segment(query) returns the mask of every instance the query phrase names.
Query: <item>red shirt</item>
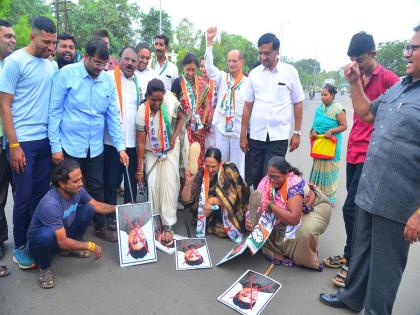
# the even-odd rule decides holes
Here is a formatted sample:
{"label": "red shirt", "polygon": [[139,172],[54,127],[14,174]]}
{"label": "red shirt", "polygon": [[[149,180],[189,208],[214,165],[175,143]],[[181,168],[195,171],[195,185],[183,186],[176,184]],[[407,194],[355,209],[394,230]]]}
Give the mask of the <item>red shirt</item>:
{"label": "red shirt", "polygon": [[[347,163],[355,164],[364,163],[371,135],[373,128],[373,124],[367,123],[363,121],[354,112],[353,125],[349,135],[347,149]],[[399,81],[399,77],[394,73],[378,63],[375,68],[368,84],[364,87],[364,91],[369,100],[373,101],[381,95],[394,84]]]}

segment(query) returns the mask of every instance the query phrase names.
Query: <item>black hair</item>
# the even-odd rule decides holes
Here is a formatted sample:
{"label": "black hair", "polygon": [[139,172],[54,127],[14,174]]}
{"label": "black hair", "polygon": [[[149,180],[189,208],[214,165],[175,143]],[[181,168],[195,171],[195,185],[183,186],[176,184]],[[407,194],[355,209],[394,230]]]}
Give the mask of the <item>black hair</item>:
{"label": "black hair", "polygon": [[9,22],[5,20],[1,19],[0,20],[0,27],[12,27],[12,24]]}
{"label": "black hair", "polygon": [[139,43],[135,48],[136,53],[138,53],[140,50],[145,49],[149,50],[150,53],[150,49],[149,46],[144,43]]}
{"label": "black hair", "polygon": [[154,39],[156,40],[157,39],[163,39],[166,47],[170,46],[169,45],[169,39],[166,35],[162,34],[158,35],[156,35]]}
{"label": "black hair", "polygon": [[166,91],[164,84],[160,79],[154,78],[156,79],[153,79],[148,83],[145,95],[145,97],[151,96],[153,92],[160,92],[165,93]]}
{"label": "black hair", "polygon": [[32,22],[32,30],[36,29],[39,30],[44,31],[48,33],[55,33],[57,32],[56,27],[53,21],[47,17],[45,16],[38,16],[34,18]]}
{"label": "black hair", "polygon": [[[251,309],[251,303],[248,303],[240,300],[239,297],[239,291],[238,294],[233,297],[233,303],[237,306],[242,309]],[[253,307],[256,303],[256,300],[254,300],[252,304]]]}
{"label": "black hair", "polygon": [[221,162],[222,156],[221,152],[218,148],[212,147],[213,148],[208,148],[206,152],[205,153],[205,158],[209,158],[209,157],[213,158],[219,163]]}
{"label": "black hair", "polygon": [[86,54],[90,57],[94,57],[97,54],[101,60],[108,60],[109,56],[109,52],[107,44],[100,38],[98,37],[93,37],[87,42],[85,50]]}
{"label": "black hair", "polygon": [[105,38],[110,38],[108,30],[104,29],[98,29],[96,30],[92,33],[93,38],[94,37],[98,37],[102,38],[107,37]]}
{"label": "black hair", "polygon": [[365,32],[361,32],[354,34],[351,39],[347,53],[348,57],[355,57],[360,56],[366,53],[369,53],[375,50],[375,43],[372,35],[368,34]]}
{"label": "black hair", "polygon": [[413,28],[414,32],[420,32],[420,24],[415,27],[414,26],[414,30]]}
{"label": "black hair", "polygon": [[53,169],[52,174],[51,181],[54,186],[59,187],[59,182],[63,182],[66,183],[69,179],[69,174],[76,169],[80,168],[79,164],[76,160],[72,159],[65,159],[62,161]]}
{"label": "black hair", "polygon": [[58,46],[58,41],[63,40],[72,40],[75,47],[76,45],[76,41],[75,36],[65,32],[58,34],[57,39],[57,44]]}
{"label": "black hair", "polygon": [[[196,266],[202,264],[204,261],[203,257],[200,254],[200,258],[196,260],[190,260],[186,259],[186,256],[185,259],[185,263],[189,265],[190,266]],[[192,246],[189,246],[187,251],[193,248],[194,248],[193,244]]]}
{"label": "black hair", "polygon": [[119,54],[120,59],[124,51],[128,49],[132,49],[135,53],[137,56],[137,53],[136,48],[135,48],[132,46],[127,46],[123,47]]}
{"label": "black hair", "polygon": [[200,63],[198,58],[195,54],[191,53],[187,53],[184,57],[182,61],[182,65],[185,66],[189,64],[193,63],[198,67],[196,68],[200,67]]}
{"label": "black hair", "polygon": [[278,38],[272,33],[265,33],[260,37],[258,41],[257,46],[260,47],[265,44],[269,44],[272,43],[273,49],[274,50],[278,50],[280,47],[280,42]]}
{"label": "black hair", "polygon": [[334,98],[337,93],[337,88],[333,85],[328,83],[326,84],[322,87],[322,89],[326,89],[327,90],[329,94],[333,95]]}
{"label": "black hair", "polygon": [[132,257],[136,259],[139,259],[145,257],[148,252],[147,248],[145,247],[143,247],[139,250],[135,250],[131,248],[130,248],[129,252]]}
{"label": "black hair", "polygon": [[291,166],[284,157],[280,156],[275,156],[270,159],[268,163],[268,167],[273,167],[278,170],[281,174],[287,174],[291,172],[298,176],[302,176],[302,173],[296,168]]}

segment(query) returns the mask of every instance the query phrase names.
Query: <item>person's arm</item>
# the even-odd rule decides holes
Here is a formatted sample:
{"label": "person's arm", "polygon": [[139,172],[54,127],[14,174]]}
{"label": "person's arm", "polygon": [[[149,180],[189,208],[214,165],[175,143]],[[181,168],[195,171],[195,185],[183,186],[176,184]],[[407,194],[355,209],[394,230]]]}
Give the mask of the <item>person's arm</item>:
{"label": "person's arm", "polygon": [[57,242],[59,248],[65,250],[89,250],[95,255],[96,259],[100,258],[102,254],[102,248],[98,245],[92,242],[83,242],[75,240],[71,238],[67,237],[66,231],[64,227],[61,228],[55,231],[55,234]]}
{"label": "person's arm", "polygon": [[116,206],[97,201],[95,199],[91,199],[89,202],[89,203],[94,209],[96,213],[101,214],[107,214],[114,213],[116,209]]}
{"label": "person's arm", "polygon": [[287,206],[284,208],[279,207],[281,206],[275,205],[272,201],[269,206],[277,218],[289,225],[295,225],[299,223],[301,218],[302,213],[303,201],[303,195],[296,195],[291,198],[287,200]]}
{"label": "person's arm", "polygon": [[[294,104],[294,108],[295,130],[301,131],[302,120],[303,114],[303,100],[299,102]],[[296,134],[293,134],[290,141],[290,147],[289,152],[292,152],[299,147],[300,141],[300,135]]]}
{"label": "person's arm", "polygon": [[[203,103],[204,109],[203,114],[201,120],[202,123],[205,124],[208,118],[209,114],[209,104],[208,97],[206,96]],[[201,132],[204,133],[206,132],[204,127],[202,130],[201,128]]]}
{"label": "person's arm", "polygon": [[217,28],[215,27],[211,27],[206,31],[207,46],[204,58],[205,62],[205,66],[209,79],[214,80],[217,85],[219,84],[220,78],[222,73],[214,64],[214,60],[212,51],[214,38],[216,36],[217,32]]}
{"label": "person's arm", "polygon": [[344,110],[343,110],[336,116],[339,124],[337,127],[329,129],[325,134],[327,136],[334,134],[340,133],[346,130],[347,128],[346,114]]}
{"label": "person's arm", "polygon": [[420,206],[410,217],[407,222],[405,226],[404,233],[404,238],[411,243],[420,241]]}
{"label": "person's arm", "polygon": [[253,102],[251,102],[245,101],[243,111],[241,125],[240,142],[240,146],[241,150],[245,153],[249,150],[248,146],[247,135],[247,131],[252,110],[253,106]]}
{"label": "person's arm", "polygon": [[145,174],[144,173],[143,165],[145,148],[146,138],[146,132],[137,130],[136,132],[137,148],[137,171],[136,175],[139,188],[142,184],[143,180]]}
{"label": "person's arm", "polygon": [[344,73],[345,77],[349,83],[350,87],[352,101],[354,110],[357,115],[364,121],[368,123],[374,123],[375,117],[370,111],[370,107],[371,103],[364,93],[362,85],[360,81],[360,72],[358,64],[354,60],[352,63],[348,64],[344,67]]}
{"label": "person's arm", "polygon": [[[183,122],[183,115],[182,111],[178,111],[177,113],[177,117],[176,124],[173,134],[171,138],[171,149],[173,149],[175,145],[175,142],[181,130]],[[144,150],[143,151],[144,153]]]}

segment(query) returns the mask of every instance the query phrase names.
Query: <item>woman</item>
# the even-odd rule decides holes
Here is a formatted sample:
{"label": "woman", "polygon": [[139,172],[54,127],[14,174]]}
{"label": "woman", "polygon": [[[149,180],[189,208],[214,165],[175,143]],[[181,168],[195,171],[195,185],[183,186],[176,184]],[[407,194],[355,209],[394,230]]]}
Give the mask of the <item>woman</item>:
{"label": "woman", "polygon": [[[321,271],[323,267],[317,256],[317,247],[319,235],[323,233],[328,225],[331,214],[331,207],[326,196],[315,186],[307,186],[299,170],[291,166],[283,157],[275,156],[269,161],[267,175],[263,178],[258,187],[261,192],[262,198],[258,212],[271,211],[275,217],[275,225],[269,238],[264,245],[262,251],[266,258],[276,264],[298,265]],[[294,239],[285,239],[286,230],[289,226],[300,224],[297,230]],[[247,227],[249,230],[249,223]]]}
{"label": "woman", "polygon": [[[209,104],[207,96],[209,92],[209,86],[196,74],[199,67],[199,59],[193,54],[187,53],[182,61],[184,75],[182,75],[173,82],[171,90],[176,95],[182,106],[185,118],[185,127],[187,132],[188,142],[182,146],[188,148],[188,144],[192,144],[194,142],[198,142],[201,148],[199,160],[199,165],[202,166],[204,162],[205,142],[205,135],[206,131],[205,126],[207,122],[209,110]],[[187,150],[183,150],[183,157],[185,160],[188,155]],[[184,167],[186,164],[184,160]]]}
{"label": "woman", "polygon": [[321,97],[322,103],[316,110],[310,135],[313,140],[319,135],[324,135],[328,137],[333,137],[337,138],[336,150],[334,158],[330,160],[314,158],[312,169],[310,175],[310,182],[317,186],[328,196],[331,203],[335,206],[336,200],[336,191],[338,183],[339,163],[341,155],[342,137],[342,132],[347,129],[346,114],[342,105],[334,101],[337,90],[333,85],[327,84],[321,89]]}
{"label": "woman", "polygon": [[[182,114],[179,103],[171,93],[165,94],[165,88],[163,82],[158,79],[153,79],[148,84],[146,94],[146,101],[139,108],[136,116],[137,158],[137,177],[138,185],[141,186],[144,178],[147,180],[148,191],[148,195],[153,207],[155,213],[159,213],[162,219],[164,231],[163,237],[164,241],[169,242],[173,239],[173,226],[176,222],[177,201],[180,188],[179,169],[180,142],[178,136],[182,126]],[[145,163],[145,169],[142,168]]]}
{"label": "woman", "polygon": [[203,227],[203,232],[217,235],[221,237],[229,237],[235,242],[240,242],[243,236],[245,220],[244,219],[249,196],[249,189],[241,177],[237,168],[233,163],[221,161],[221,153],[219,149],[215,148],[211,148],[206,151],[205,158],[204,167],[199,168],[197,174],[193,176],[187,168],[186,173],[186,180],[184,188],[182,192],[182,198],[185,203],[193,203],[192,210],[197,219],[197,230]]}

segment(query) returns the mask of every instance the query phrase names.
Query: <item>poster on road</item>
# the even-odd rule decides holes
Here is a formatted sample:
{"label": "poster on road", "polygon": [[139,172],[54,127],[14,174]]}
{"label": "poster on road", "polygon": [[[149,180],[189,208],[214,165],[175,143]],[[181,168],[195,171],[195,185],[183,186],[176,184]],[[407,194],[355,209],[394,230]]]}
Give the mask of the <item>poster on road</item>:
{"label": "poster on road", "polygon": [[248,248],[246,242],[246,238],[245,238],[225,255],[219,262],[216,266],[220,266],[220,265],[237,257],[243,254],[246,250]]}
{"label": "poster on road", "polygon": [[202,238],[188,238],[181,240],[175,240],[175,247],[176,251],[175,254],[176,266],[176,270],[191,270],[196,269],[211,268],[212,266],[207,244],[206,239]]}

